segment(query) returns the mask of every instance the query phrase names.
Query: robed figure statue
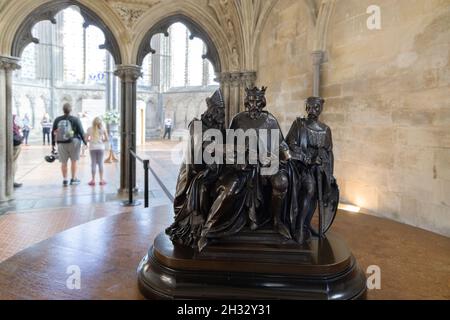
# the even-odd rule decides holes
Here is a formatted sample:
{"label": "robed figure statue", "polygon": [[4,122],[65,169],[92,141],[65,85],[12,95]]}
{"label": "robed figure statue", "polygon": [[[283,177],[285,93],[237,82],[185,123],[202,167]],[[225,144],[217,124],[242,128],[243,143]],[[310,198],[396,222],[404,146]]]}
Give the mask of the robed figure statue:
{"label": "robed figure statue", "polygon": [[[289,160],[289,149],[285,141],[277,120],[272,114],[264,110],[266,106],[265,88],[246,88],[245,106],[247,110],[238,114],[233,119],[227,133],[227,144],[234,150],[233,154],[227,151],[226,165],[217,184],[216,191],[217,197],[213,203],[202,231],[199,247],[200,252],[211,240],[217,240],[234,235],[246,228],[254,231],[263,227],[270,227],[287,238],[291,238],[290,227],[290,216],[297,216],[296,203],[290,199],[296,197],[290,194],[289,185],[296,183],[289,181],[295,177],[289,172],[287,164]],[[246,136],[239,140],[239,133]],[[250,141],[259,143],[251,145]],[[261,157],[264,153],[268,158]],[[243,161],[238,161],[241,155]],[[235,135],[231,139],[229,135]]]}
{"label": "robed figure statue", "polygon": [[214,199],[210,190],[214,189],[215,184],[219,175],[221,169],[219,163],[205,163],[202,156],[211,141],[204,141],[203,134],[211,129],[219,130],[223,136],[224,132],[224,123],[225,119],[224,100],[221,91],[219,90],[214,93],[212,97],[206,99],[207,109],[205,113],[201,116],[201,120],[195,119],[189,124],[189,138],[187,152],[183,163],[181,167],[177,183],[176,194],[174,202],[175,222],[166,231],[173,242],[196,248],[203,226],[208,214],[211,204]]}
{"label": "robed figure statue", "polygon": [[[319,98],[308,98],[307,103],[308,117],[296,119],[285,141],[276,118],[264,109],[266,105],[265,87],[246,89],[245,111],[235,116],[226,134],[227,150],[223,153],[217,143],[223,137],[217,129],[214,142],[198,137],[198,130],[190,131],[194,147],[193,153],[203,152],[204,159],[193,164],[186,163],[181,169],[175,202],[175,223],[163,234],[159,234],[138,267],[139,287],[144,296],[153,299],[250,299],[254,300],[275,299],[364,299],[367,288],[366,276],[344,241],[331,232],[325,236],[336,214],[339,192],[333,174],[333,146],[330,128],[319,120],[325,100]],[[201,127],[205,129],[221,128],[223,123],[223,102],[218,92],[208,103],[208,111],[202,116]],[[313,216],[318,206],[319,226],[317,232],[313,227]],[[255,140],[265,140],[266,144],[253,144]],[[193,126],[198,127],[199,123],[194,121]]]}
{"label": "robed figure statue", "polygon": [[[307,118],[299,118],[295,120],[286,139],[290,149],[292,158],[297,168],[297,171],[300,176],[299,192],[299,215],[295,222],[294,231],[294,237],[298,242],[302,243],[309,239],[312,234],[322,238],[331,226],[335,217],[339,201],[339,190],[333,175],[334,171],[334,162],[332,136],[330,128],[318,119],[323,110],[324,102],[323,98],[313,97],[309,97],[306,102]],[[316,231],[311,225],[312,218],[317,208],[319,209],[319,230]]]}

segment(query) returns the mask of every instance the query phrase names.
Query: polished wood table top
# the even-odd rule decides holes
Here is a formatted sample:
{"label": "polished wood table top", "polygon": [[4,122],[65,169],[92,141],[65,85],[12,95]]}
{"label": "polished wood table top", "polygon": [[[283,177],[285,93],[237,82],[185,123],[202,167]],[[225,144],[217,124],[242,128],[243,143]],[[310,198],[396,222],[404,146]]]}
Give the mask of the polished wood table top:
{"label": "polished wood table top", "polygon": [[[172,209],[168,206],[160,207],[112,216],[93,221],[66,231],[27,249],[0,264],[0,299],[143,299],[137,287],[137,267],[158,234],[162,232],[172,221]],[[364,271],[371,265],[380,266],[382,274],[382,289],[368,292],[368,299],[450,299],[450,239],[422,230],[388,220],[362,214],[355,215],[339,211],[332,232],[344,239]],[[81,290],[69,290],[66,283],[74,271],[73,266],[79,267],[81,283]]]}
{"label": "polished wood table top", "polygon": [[[134,214],[126,213],[105,219],[99,219],[64,232],[25,250],[0,265],[0,299],[143,299],[138,290],[136,271],[139,263],[157,234],[164,230],[167,224],[168,207],[161,207],[139,212]],[[73,273],[74,267],[79,267],[81,290],[72,290],[67,287],[66,282]]]}

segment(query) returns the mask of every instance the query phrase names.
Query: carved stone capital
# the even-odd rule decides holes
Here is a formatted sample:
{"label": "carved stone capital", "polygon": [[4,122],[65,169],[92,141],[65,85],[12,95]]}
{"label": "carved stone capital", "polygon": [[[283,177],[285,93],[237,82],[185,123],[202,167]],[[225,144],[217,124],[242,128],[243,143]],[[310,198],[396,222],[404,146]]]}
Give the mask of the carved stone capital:
{"label": "carved stone capital", "polygon": [[219,74],[218,73],[217,81],[222,84],[227,84],[233,87],[245,86],[248,87],[253,87],[256,81],[257,75],[257,73],[253,71],[247,71],[245,72],[223,72]]}
{"label": "carved stone capital", "polygon": [[127,82],[136,82],[138,78],[142,76],[143,74],[141,70],[141,67],[136,65],[118,65],[114,73],[114,75],[118,76],[122,81]]}
{"label": "carved stone capital", "polygon": [[243,72],[242,75],[242,81],[246,88],[254,87],[257,77],[257,73],[252,71],[253,72]]}
{"label": "carved stone capital", "polygon": [[230,73],[227,72],[217,73],[216,81],[222,84],[230,84],[231,78]]}
{"label": "carved stone capital", "polygon": [[15,57],[4,56],[0,56],[0,69],[5,69],[3,70],[10,71],[22,69],[19,63],[20,59]]}
{"label": "carved stone capital", "polygon": [[242,81],[242,73],[240,72],[232,72],[234,73],[230,73],[230,80],[231,86],[235,87],[239,87],[241,85]]}

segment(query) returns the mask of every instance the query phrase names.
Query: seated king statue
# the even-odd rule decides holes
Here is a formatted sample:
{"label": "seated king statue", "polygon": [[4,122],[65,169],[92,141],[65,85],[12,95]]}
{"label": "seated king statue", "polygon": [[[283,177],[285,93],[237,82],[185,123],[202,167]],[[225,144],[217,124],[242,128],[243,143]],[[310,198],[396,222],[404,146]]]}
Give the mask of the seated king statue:
{"label": "seated king statue", "polygon": [[[308,117],[296,119],[285,140],[282,134],[278,122],[272,114],[264,110],[266,106],[265,87],[246,89],[245,110],[234,117],[226,134],[226,149],[223,142],[224,99],[218,91],[208,102],[208,109],[200,121],[192,122],[195,127],[214,132],[214,141],[204,138],[197,148],[205,157],[194,166],[187,161],[181,169],[175,202],[175,222],[166,232],[158,235],[138,268],[138,282],[140,290],[145,297],[153,299],[248,299],[252,300],[307,299],[319,300],[364,299],[367,291],[366,276],[343,239],[329,230],[336,214],[339,197],[339,192],[333,173],[333,147],[330,127],[319,120],[325,101],[317,97],[308,98],[306,105]],[[198,132],[191,128],[190,140],[199,141]],[[318,210],[318,231],[312,226],[317,224],[313,217]]]}
{"label": "seated king statue", "polygon": [[[246,228],[254,231],[263,227],[271,227],[277,232],[287,238],[291,239],[290,224],[291,210],[292,201],[287,201],[286,197],[290,197],[289,191],[290,179],[293,175],[289,174],[289,149],[284,139],[277,119],[270,113],[264,110],[266,106],[265,87],[261,88],[246,89],[245,106],[247,110],[236,115],[232,121],[227,134],[227,143],[235,151],[232,155],[232,164],[227,160],[216,187],[216,199],[212,205],[202,231],[198,247],[199,251],[205,248],[210,241],[222,239],[237,234]],[[263,174],[263,169],[274,166],[273,160],[277,162],[275,171],[268,174]],[[270,160],[262,162],[260,157],[261,153],[271,154]],[[247,136],[239,140],[239,137],[230,139],[230,135],[238,135],[239,132]],[[255,142],[265,138],[266,143],[250,145],[252,138]],[[238,161],[240,155],[244,155],[243,164]],[[254,163],[250,160],[252,156],[256,155]]]}

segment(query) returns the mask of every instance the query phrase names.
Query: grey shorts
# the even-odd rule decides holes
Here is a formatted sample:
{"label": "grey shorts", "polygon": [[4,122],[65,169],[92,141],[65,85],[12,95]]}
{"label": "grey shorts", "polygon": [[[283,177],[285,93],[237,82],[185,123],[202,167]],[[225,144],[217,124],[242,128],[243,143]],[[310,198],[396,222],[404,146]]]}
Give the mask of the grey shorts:
{"label": "grey shorts", "polygon": [[59,159],[61,163],[66,164],[70,158],[71,161],[77,161],[80,159],[81,141],[78,139],[72,139],[74,140],[70,143],[62,143],[58,144],[58,147]]}

